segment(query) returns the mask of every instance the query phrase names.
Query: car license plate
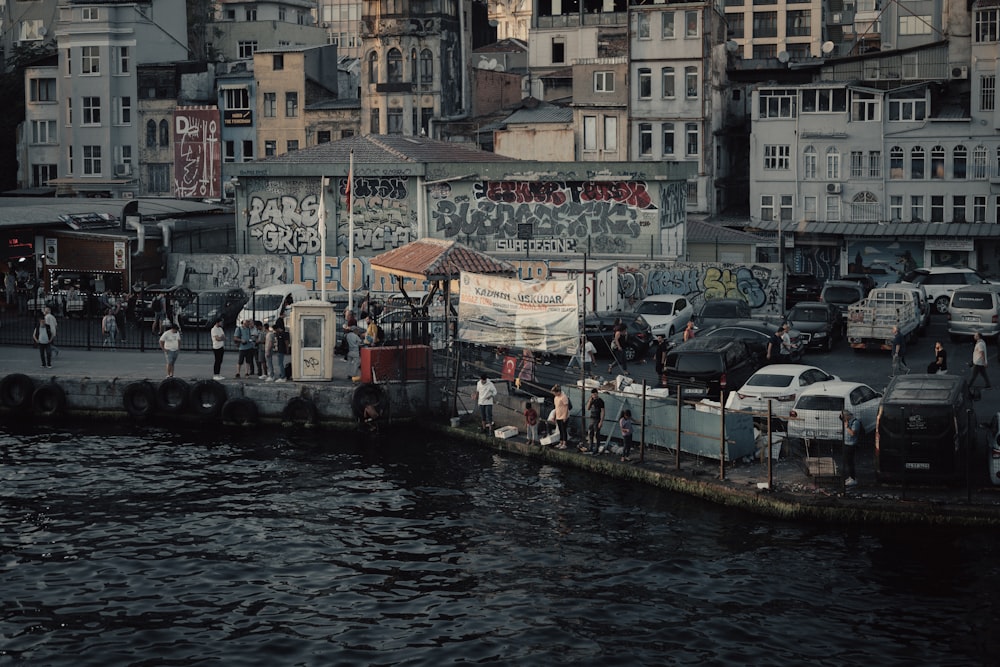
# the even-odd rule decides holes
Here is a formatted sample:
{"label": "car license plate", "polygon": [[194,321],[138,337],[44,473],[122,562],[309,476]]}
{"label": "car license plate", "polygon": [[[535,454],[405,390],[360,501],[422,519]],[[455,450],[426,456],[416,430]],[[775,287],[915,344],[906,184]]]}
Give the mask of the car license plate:
{"label": "car license plate", "polygon": [[966,316],[962,319],[967,322],[978,322],[981,320],[976,316]]}
{"label": "car license plate", "polygon": [[926,462],[908,462],[905,464],[905,468],[911,470],[930,470],[930,464]]}

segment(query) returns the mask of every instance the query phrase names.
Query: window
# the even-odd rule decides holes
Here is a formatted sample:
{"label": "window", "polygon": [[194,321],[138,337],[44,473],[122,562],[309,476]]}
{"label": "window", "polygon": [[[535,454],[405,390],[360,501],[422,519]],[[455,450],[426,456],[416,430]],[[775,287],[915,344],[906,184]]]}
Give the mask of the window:
{"label": "window", "polygon": [[639,152],[640,156],[652,156],[652,125],[648,123],[639,123]]}
{"label": "window", "polygon": [[851,151],[850,156],[850,161],[851,179],[859,179],[865,176],[865,168],[864,155],[863,151]]}
{"label": "window", "polygon": [[661,69],[661,76],[662,96],[666,99],[671,99],[675,98],[675,72],[673,67],[665,67]]}
{"label": "window", "polygon": [[812,180],[817,178],[818,158],[816,150],[813,146],[809,146],[804,150],[803,173],[803,178],[806,179]]}
{"label": "window", "polygon": [[387,111],[387,132],[391,135],[399,135],[403,133],[403,108],[389,108]]}
{"label": "window", "polygon": [[118,125],[131,125],[131,96],[114,97],[114,123]]}
{"label": "window", "polygon": [[288,140],[286,143],[286,152],[290,152],[295,151],[299,149],[299,140]]}
{"label": "window", "polygon": [[64,60],[66,67],[65,76],[72,76],[72,49],[68,48],[65,51],[65,55]]}
{"label": "window", "polygon": [[832,222],[839,221],[840,219],[841,202],[839,197],[835,195],[828,195],[825,197],[826,211],[826,220]]}
{"label": "window", "polygon": [[903,196],[899,195],[892,195],[890,198],[890,218],[891,222],[901,222],[903,213]]}
{"label": "window", "polygon": [[801,91],[801,113],[818,113],[845,112],[847,108],[847,91],[843,89],[833,89],[822,88],[818,89],[805,89]]}
{"label": "window", "polygon": [[900,99],[890,98],[888,105],[888,121],[920,121],[925,119],[926,113],[926,102],[923,98],[917,99]]}
{"label": "window", "polygon": [[249,22],[253,22],[257,20],[257,12],[256,7],[251,7],[245,8],[245,20]]}
{"label": "window", "polygon": [[675,16],[674,12],[663,12],[660,14],[661,18],[661,39],[675,39]]}
{"label": "window", "polygon": [[242,160],[245,162],[249,162],[254,160],[255,152],[254,154],[253,140],[242,140]]}
{"label": "window", "polygon": [[638,73],[638,99],[651,99],[651,68],[639,68]]}
{"label": "window", "polygon": [[917,146],[911,149],[911,171],[910,175],[911,179],[919,180],[925,178],[925,161],[926,157],[923,147]]}
{"label": "window", "polygon": [[173,181],[172,164],[148,164],[146,168],[148,176],[148,191],[152,193],[170,193]]}
{"label": "window", "polygon": [[930,175],[931,179],[944,179],[945,171],[945,149],[939,145],[935,145],[931,151],[931,171]]}
{"label": "window", "polygon": [[390,83],[401,83],[403,80],[403,60],[401,51],[396,48],[392,48],[388,51],[387,58],[387,81]]}
{"label": "window", "polygon": [[930,203],[931,211],[931,222],[944,222],[944,195],[933,195],[930,197],[931,205]]}
{"label": "window", "polygon": [[742,13],[736,14],[727,14],[726,18],[729,27],[728,34],[733,39],[743,39],[745,35],[745,19]]}
{"label": "window", "polygon": [[419,82],[421,90],[428,90],[432,88],[434,78],[433,73],[434,71],[433,66],[434,62],[433,55],[429,49],[425,49],[420,52],[419,61],[420,73],[419,78]]}
{"label": "window", "polygon": [[916,222],[920,222],[924,220],[924,199],[922,195],[911,195],[910,212],[911,210],[911,221]]}
{"label": "window", "polygon": [[773,44],[765,44],[761,45],[753,45],[752,55],[753,59],[762,60],[769,59],[773,59],[777,57],[777,47]]}
{"label": "window", "polygon": [[868,177],[874,179],[880,179],[882,176],[882,162],[881,151],[869,151],[869,158],[868,162],[869,170]]}
{"label": "window", "polygon": [[157,135],[156,122],[151,119],[146,122],[146,148],[155,148],[157,144]]}
{"label": "window", "polygon": [[583,151],[595,151],[598,149],[597,128],[597,116],[583,116]]}
{"label": "window", "polygon": [[604,117],[604,149],[610,151],[617,151],[617,127],[618,117],[609,115]]}
{"label": "window", "polygon": [[870,93],[858,91],[851,91],[851,120],[857,122],[868,122],[880,120],[879,106],[880,101],[874,93]]}
{"label": "window", "polygon": [[650,29],[650,12],[637,12],[637,38],[640,40],[648,40],[651,38]]}
{"label": "window", "polygon": [[953,150],[953,170],[952,177],[955,179],[965,179],[967,176],[967,149],[962,145],[958,145]]}
{"label": "window", "polygon": [[247,88],[232,88],[223,90],[224,108],[227,110],[249,110],[249,93]]}
{"label": "window", "polygon": [[329,143],[332,141],[332,132],[328,130],[324,131],[322,130],[317,132],[317,137],[316,144]]}
{"label": "window", "polygon": [[699,83],[698,70],[696,66],[687,66],[685,69],[685,81],[686,97],[689,99],[697,99],[699,96]]}
{"label": "window", "polygon": [[272,67],[273,71],[279,71],[284,69],[284,58],[283,54],[272,54]]}
{"label": "window", "polygon": [[893,146],[890,150],[890,179],[896,180],[904,178],[904,152],[902,148],[898,146]]}
{"label": "window", "polygon": [[263,95],[263,117],[276,117],[276,92],[265,92]]}
{"label": "window", "polygon": [[793,212],[794,208],[793,203],[794,199],[792,195],[781,195],[779,202],[779,212],[780,220],[785,221],[791,221],[793,217]]}
{"label": "window", "polygon": [[368,80],[370,84],[375,84],[379,81],[378,64],[378,55],[375,51],[369,52],[368,61]]}
{"label": "window", "polygon": [[298,96],[297,92],[286,92],[285,97],[285,117],[298,117]]}
{"label": "window", "polygon": [[97,176],[101,175],[102,170],[101,157],[101,145],[83,145],[83,175]]}
{"label": "window", "polygon": [[132,159],[132,145],[122,145],[115,148],[116,164],[125,167],[119,171],[125,172],[119,175],[127,175],[131,173]]}
{"label": "window", "polygon": [[36,120],[31,123],[32,131],[32,143],[37,144],[52,144],[57,143],[56,124],[56,120]]}
{"label": "window", "polygon": [[675,154],[675,128],[673,123],[664,123],[662,126],[662,151],[664,156],[671,156]]}
{"label": "window", "polygon": [[370,115],[370,134],[380,134],[380,113],[378,108],[372,108]]}
{"label": "window", "polygon": [[697,156],[699,153],[699,129],[697,123],[687,123],[685,127],[686,135],[686,155],[689,157]]}
{"label": "window", "polygon": [[100,74],[100,66],[99,47],[95,46],[83,46],[81,49],[81,73],[85,75],[96,75]]}
{"label": "window", "polygon": [[773,195],[761,195],[760,217],[761,221],[770,221],[774,220],[775,212],[775,203]]}
{"label": "window", "polygon": [[130,55],[128,46],[118,46],[112,48],[113,58],[114,74],[119,75],[127,75],[130,71]]}
{"label": "window", "polygon": [[753,12],[753,38],[768,37],[777,37],[778,17],[777,12]]}
{"label": "window", "polygon": [[988,164],[987,149],[982,145],[977,145],[973,152],[973,158],[971,178],[977,180],[983,180],[987,178],[988,170]]}
{"label": "window", "polygon": [[764,145],[764,170],[788,170],[790,165],[790,145]]}
{"label": "window", "polygon": [[594,71],[594,92],[603,93],[612,93],[615,89],[615,79],[613,71]]}
{"label": "window", "polygon": [[565,44],[564,39],[560,37],[552,40],[551,48],[552,58],[552,64],[563,64],[565,61]]}
{"label": "window", "polygon": [[855,222],[879,222],[881,215],[881,208],[875,195],[871,192],[863,191],[854,196],[850,204],[851,216],[851,220]]}
{"label": "window", "polygon": [[986,222],[987,196],[974,196],[973,206],[974,212],[974,222],[979,223]]}
{"label": "window", "polygon": [[966,196],[962,195],[954,195],[952,198],[953,209],[952,214],[952,222],[966,222]]}
{"label": "window", "polygon": [[796,91],[792,90],[769,89],[767,90],[761,90],[759,94],[759,119],[774,118],[794,118],[796,115]]}
{"label": "window", "polygon": [[53,78],[34,78],[30,80],[30,100],[33,102],[56,102],[56,80]]}
{"label": "window", "polygon": [[840,169],[840,155],[836,147],[829,147],[826,152],[826,176],[827,180],[838,180],[841,178]]}
{"label": "window", "polygon": [[74,171],[74,155],[73,146],[71,145],[67,147],[67,175],[73,176]]}
{"label": "window", "polygon": [[67,125],[73,125],[73,109],[72,98],[68,97],[66,100]]}
{"label": "window", "polygon": [[980,81],[979,111],[994,111],[996,108],[996,75],[982,75],[979,77]]}
{"label": "window", "polygon": [[235,146],[235,142],[231,140],[227,140],[223,142],[223,163],[232,163],[236,161]]}
{"label": "window", "polygon": [[808,195],[803,197],[803,202],[804,216],[807,221],[813,221],[817,220],[818,197]]}
{"label": "window", "polygon": [[238,59],[252,59],[255,52],[256,52],[258,44],[256,40],[242,40],[238,42]]}
{"label": "window", "polygon": [[811,36],[811,10],[795,10],[787,12],[786,25],[786,34],[790,36]]}
{"label": "window", "polygon": [[170,135],[169,131],[170,127],[168,121],[164,119],[159,122],[159,147],[164,148],[169,147],[170,143]]}
{"label": "window", "polygon": [[698,11],[685,11],[685,38],[695,38],[699,36],[699,26]]}
{"label": "window", "polygon": [[58,177],[57,165],[51,164],[32,164],[32,180],[31,185],[35,187],[46,185],[48,181]]}
{"label": "window", "polygon": [[287,12],[286,8],[282,6],[283,7],[279,7],[278,14],[278,20],[281,21],[286,21],[287,17]]}
{"label": "window", "polygon": [[92,96],[86,96],[82,98],[82,125],[100,125],[101,121],[101,104],[100,97]]}
{"label": "window", "polygon": [[989,9],[980,9],[975,11],[975,29],[974,31],[976,43],[1000,41],[1000,8],[993,8]]}
{"label": "window", "polygon": [[899,35],[928,35],[932,33],[932,18],[929,14],[921,16],[906,14],[899,17]]}
{"label": "window", "polygon": [[83,21],[99,21],[100,19],[99,9],[95,7],[83,7],[81,13],[81,17]]}
{"label": "window", "polygon": [[264,145],[265,157],[272,157],[276,155],[276,141],[272,140],[265,140]]}

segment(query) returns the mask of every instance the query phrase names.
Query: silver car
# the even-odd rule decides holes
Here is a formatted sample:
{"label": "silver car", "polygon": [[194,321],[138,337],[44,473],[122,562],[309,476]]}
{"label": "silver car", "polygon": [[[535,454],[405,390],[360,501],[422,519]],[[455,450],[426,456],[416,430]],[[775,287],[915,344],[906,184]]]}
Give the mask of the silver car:
{"label": "silver car", "polygon": [[983,284],[959,288],[951,294],[948,312],[948,332],[951,339],[956,341],[963,337],[970,337],[976,333],[988,338],[997,336],[1000,332],[1000,285]]}

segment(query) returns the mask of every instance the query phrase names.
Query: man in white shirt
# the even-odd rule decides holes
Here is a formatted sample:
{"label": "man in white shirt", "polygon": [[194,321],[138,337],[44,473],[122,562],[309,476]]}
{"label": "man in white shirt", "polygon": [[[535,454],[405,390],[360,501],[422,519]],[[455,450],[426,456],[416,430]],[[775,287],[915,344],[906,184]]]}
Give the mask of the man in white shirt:
{"label": "man in white shirt", "polygon": [[48,325],[52,335],[52,341],[50,341],[50,348],[53,354],[58,357],[60,350],[53,343],[57,333],[57,322],[56,317],[52,313],[50,307],[46,306],[43,309],[45,323]]}
{"label": "man in white shirt", "polygon": [[223,326],[224,322],[222,318],[217,318],[210,332],[211,341],[214,358],[213,375],[213,379],[218,381],[224,379],[221,372],[225,349],[225,332]]}
{"label": "man in white shirt", "polygon": [[179,352],[181,335],[178,324],[174,321],[167,330],[162,333],[159,339],[159,345],[165,354],[167,379],[174,377],[174,368]]}
{"label": "man in white shirt", "polygon": [[482,419],[482,427],[485,432],[492,431],[494,398],[497,394],[496,387],[486,375],[482,374],[476,388],[476,397]]}

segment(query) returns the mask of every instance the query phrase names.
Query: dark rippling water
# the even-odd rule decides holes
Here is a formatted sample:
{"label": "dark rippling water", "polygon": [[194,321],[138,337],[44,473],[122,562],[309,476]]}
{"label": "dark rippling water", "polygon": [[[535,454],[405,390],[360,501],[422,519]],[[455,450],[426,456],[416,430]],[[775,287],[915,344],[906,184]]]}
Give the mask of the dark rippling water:
{"label": "dark rippling water", "polygon": [[373,448],[334,433],[241,432],[181,433],[122,426],[53,431],[0,429],[0,597],[0,665],[332,665],[545,664],[614,665],[980,665],[999,664],[1000,539],[995,531],[931,531],[911,528],[861,529],[768,520],[574,470],[400,434]]}

